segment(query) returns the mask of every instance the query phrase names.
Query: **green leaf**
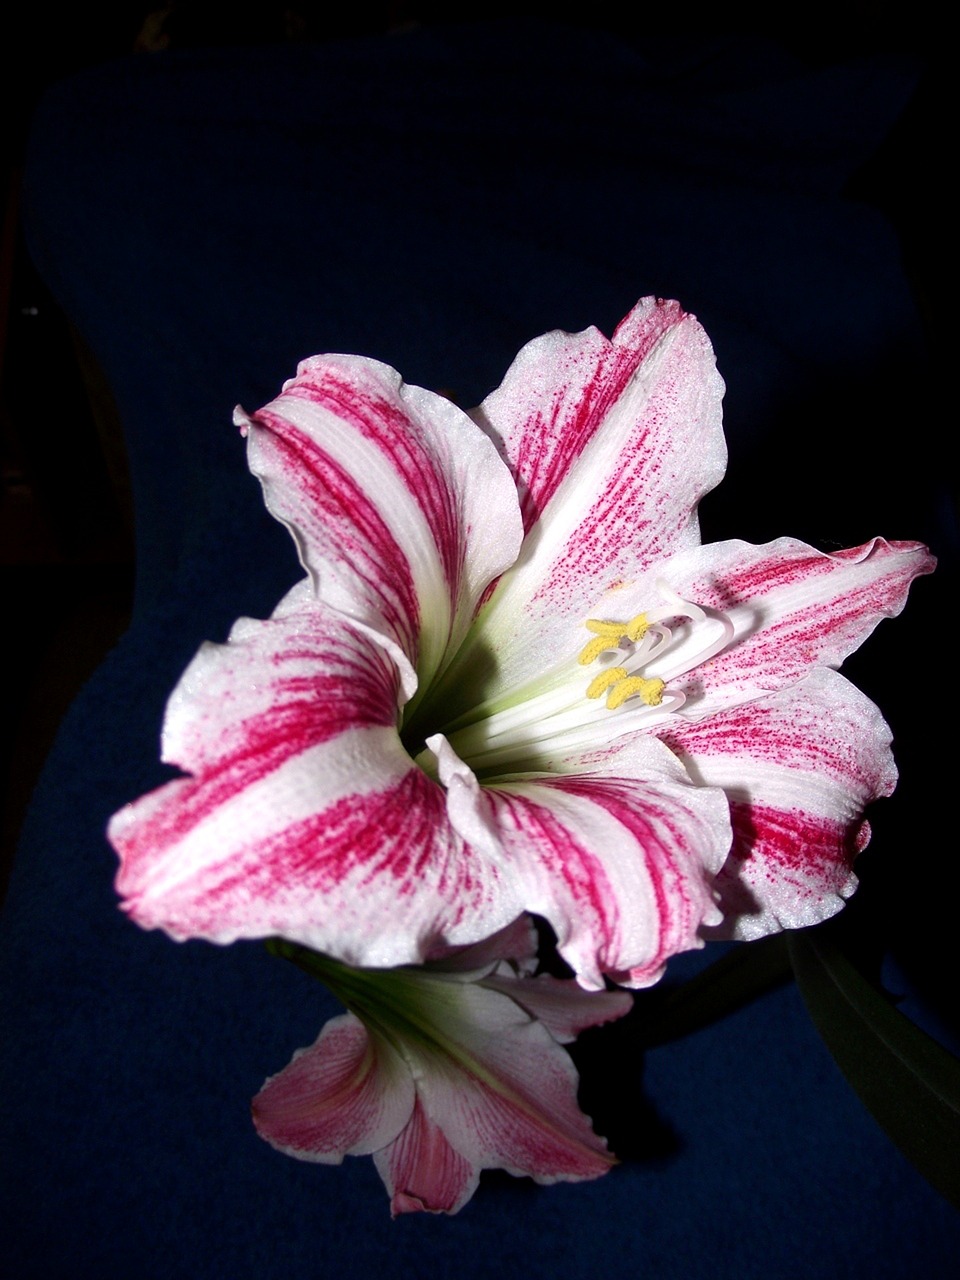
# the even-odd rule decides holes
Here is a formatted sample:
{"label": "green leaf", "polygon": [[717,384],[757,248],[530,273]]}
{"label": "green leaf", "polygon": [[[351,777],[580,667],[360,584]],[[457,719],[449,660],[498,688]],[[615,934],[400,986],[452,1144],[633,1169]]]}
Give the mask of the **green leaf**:
{"label": "green leaf", "polygon": [[788,944],[797,982],[811,1018],[840,1069],[889,1137],[937,1190],[960,1209],[960,1062],[895,1008],[883,994],[861,974],[834,939],[830,927],[792,934]]}

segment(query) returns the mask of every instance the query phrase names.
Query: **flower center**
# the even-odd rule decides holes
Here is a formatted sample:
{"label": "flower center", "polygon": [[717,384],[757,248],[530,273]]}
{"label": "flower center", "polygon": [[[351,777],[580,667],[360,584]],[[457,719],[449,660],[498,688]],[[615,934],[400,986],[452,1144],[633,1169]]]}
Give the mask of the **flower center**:
{"label": "flower center", "polygon": [[[460,759],[483,780],[500,775],[556,768],[555,760],[565,754],[600,746],[622,733],[651,730],[665,722],[684,704],[688,695],[671,683],[725,649],[735,635],[732,623],[723,615],[684,600],[660,579],[655,583],[663,604],[624,621],[589,618],[584,624],[592,636],[577,656],[536,682],[481,704],[441,730]],[[601,667],[584,689],[581,668],[596,664]],[[610,722],[610,711],[617,712],[616,722]]]}

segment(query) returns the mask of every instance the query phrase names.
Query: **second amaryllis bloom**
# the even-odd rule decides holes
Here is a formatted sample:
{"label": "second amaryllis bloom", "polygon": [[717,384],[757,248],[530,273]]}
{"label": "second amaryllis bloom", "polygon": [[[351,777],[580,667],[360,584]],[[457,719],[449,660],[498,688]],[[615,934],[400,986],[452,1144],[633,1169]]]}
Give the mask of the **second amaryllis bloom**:
{"label": "second amaryllis bloom", "polygon": [[590,1180],[605,1174],[615,1161],[577,1106],[577,1072],[563,1047],[585,1028],[617,1019],[630,1010],[631,998],[623,992],[588,993],[571,980],[530,976],[537,942],[529,922],[520,920],[494,937],[417,969],[355,970],[282,942],[278,947],[331,988],[351,1011],[327,1023],[314,1045],[297,1053],[285,1070],[268,1080],[253,1102],[254,1123],[261,1136],[284,1153],[309,1161],[337,1164],[347,1155],[371,1155],[391,1197],[391,1212],[457,1212],[474,1193],[482,1168],[497,1168],[544,1183]]}
{"label": "second amaryllis bloom", "polygon": [[608,340],[597,331],[547,334],[524,347],[501,385],[471,417],[378,362],[348,355],[308,359],[271,405],[238,419],[270,510],[291,529],[306,575],[266,621],[240,620],[225,645],[203,645],[170,699],[162,755],[187,774],[119,812],[109,829],[122,863],[117,883],[125,908],[141,926],[218,942],[277,935],[360,967],[418,963],[439,947],[472,944],[529,911],[551,922],[560,952],[586,987],[654,982],[670,955],[698,944],[705,932],[747,937],[813,923],[835,912],[855,885],[851,864],[867,838],[863,808],[895,785],[888,731],[875,707],[834,670],[883,617],[900,612],[911,580],[934,565],[922,545],[877,541],[829,555],[787,538],[760,547],[734,541],[701,546],[695,506],[725,470],[720,381],[704,330],[675,303],[643,299]]}

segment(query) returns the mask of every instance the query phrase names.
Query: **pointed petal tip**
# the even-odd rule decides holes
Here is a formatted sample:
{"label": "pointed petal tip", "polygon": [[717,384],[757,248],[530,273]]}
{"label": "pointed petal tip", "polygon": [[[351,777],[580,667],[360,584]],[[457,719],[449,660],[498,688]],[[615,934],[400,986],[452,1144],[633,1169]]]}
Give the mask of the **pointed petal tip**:
{"label": "pointed petal tip", "polygon": [[451,1213],[457,1210],[430,1209],[420,1198],[403,1192],[398,1192],[392,1197],[390,1208],[392,1219],[405,1214],[417,1212],[444,1212]]}
{"label": "pointed petal tip", "polygon": [[655,295],[648,295],[641,298],[637,302],[616,326],[612,339],[615,344],[639,326],[646,326],[653,320],[659,321],[662,328],[679,323],[686,319],[697,320],[693,312],[686,312],[678,300],[662,298]]}
{"label": "pointed petal tip", "polygon": [[917,554],[923,563],[917,572],[930,573],[936,568],[937,558],[924,543],[913,540],[889,539],[878,535],[855,547],[840,549],[830,553],[836,558],[843,558],[859,561],[868,558],[876,552],[900,554]]}

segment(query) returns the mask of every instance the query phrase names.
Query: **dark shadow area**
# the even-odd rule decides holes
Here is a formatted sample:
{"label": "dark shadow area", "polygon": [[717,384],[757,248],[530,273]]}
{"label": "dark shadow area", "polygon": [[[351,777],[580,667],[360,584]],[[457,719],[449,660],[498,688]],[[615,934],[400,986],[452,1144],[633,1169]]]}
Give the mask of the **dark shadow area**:
{"label": "dark shadow area", "polygon": [[676,1156],[683,1147],[683,1139],[658,1112],[654,1102],[644,1092],[644,1010],[636,1003],[631,1013],[614,1024],[584,1031],[569,1049],[580,1074],[581,1084],[578,1096],[582,1109],[592,1120],[596,1131],[606,1137],[610,1148],[621,1161],[664,1162]]}

